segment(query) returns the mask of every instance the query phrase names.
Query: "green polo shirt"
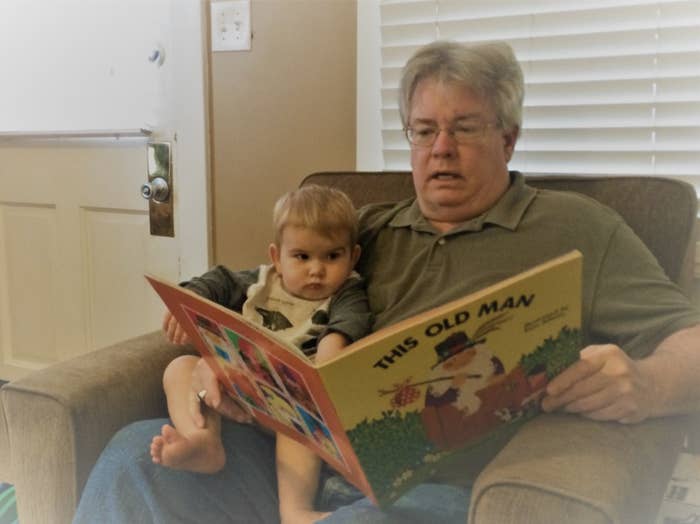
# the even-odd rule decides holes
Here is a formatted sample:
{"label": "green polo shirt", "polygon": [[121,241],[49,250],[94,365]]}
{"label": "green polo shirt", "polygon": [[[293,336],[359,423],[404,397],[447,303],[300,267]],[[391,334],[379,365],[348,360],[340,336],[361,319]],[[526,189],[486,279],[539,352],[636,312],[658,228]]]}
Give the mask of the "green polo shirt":
{"label": "green polo shirt", "polygon": [[361,210],[361,242],[363,255],[358,268],[366,280],[371,310],[375,316],[374,330],[478,290],[574,249],[583,252],[583,288],[582,321],[585,343],[616,343],[635,357],[647,355],[663,338],[680,329],[700,322],[700,315],[676,285],[670,281],[644,244],[615,212],[590,198],[576,193],[536,189],[525,184],[523,175],[513,172],[509,189],[491,209],[446,233],[440,233],[423,217],[415,199],[394,203],[367,206]]}
{"label": "green polo shirt", "polygon": [[[585,343],[615,343],[636,358],[649,354],[661,340],[677,330],[700,323],[700,313],[668,278],[644,244],[615,212],[590,198],[576,193],[536,189],[526,185],[522,175],[513,171],[509,188],[492,209],[446,233],[440,233],[423,217],[415,200],[367,206],[360,211],[362,256],[357,269],[366,279],[370,308],[375,317],[374,330],[480,289],[574,249],[583,252],[582,323]],[[499,441],[487,440],[454,460],[452,472],[445,472],[436,480],[469,484],[509,439],[509,434]]]}

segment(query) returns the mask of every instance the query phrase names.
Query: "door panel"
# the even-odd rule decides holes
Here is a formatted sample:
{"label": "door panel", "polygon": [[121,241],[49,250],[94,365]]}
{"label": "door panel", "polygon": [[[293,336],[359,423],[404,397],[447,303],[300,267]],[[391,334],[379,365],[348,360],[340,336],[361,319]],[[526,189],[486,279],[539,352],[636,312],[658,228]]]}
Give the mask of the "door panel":
{"label": "door panel", "polygon": [[162,305],[150,288],[144,285],[143,272],[167,274],[169,279],[177,280],[177,270],[173,263],[177,258],[176,245],[169,239],[161,239],[149,236],[148,213],[123,210],[87,209],[82,211],[83,239],[85,258],[88,312],[90,316],[85,329],[90,349],[104,347],[129,337],[148,332],[158,326],[162,316]]}
{"label": "door panel", "polygon": [[13,379],[27,371],[129,338],[158,328],[163,308],[143,278],[144,272],[153,273],[172,280],[178,280],[178,245],[175,239],[149,236],[147,202],[140,197],[139,189],[146,176],[146,140],[134,140],[125,145],[109,141],[47,141],[18,146],[6,145],[0,147],[0,287],[0,338],[2,362],[0,377]]}
{"label": "door panel", "polygon": [[33,205],[4,202],[0,206],[0,267],[4,269],[0,275],[0,288],[2,292],[0,299],[0,327],[2,347],[12,347],[11,360],[32,364],[56,361],[56,348],[53,315],[55,309],[54,292],[56,253],[56,211],[53,205]]}

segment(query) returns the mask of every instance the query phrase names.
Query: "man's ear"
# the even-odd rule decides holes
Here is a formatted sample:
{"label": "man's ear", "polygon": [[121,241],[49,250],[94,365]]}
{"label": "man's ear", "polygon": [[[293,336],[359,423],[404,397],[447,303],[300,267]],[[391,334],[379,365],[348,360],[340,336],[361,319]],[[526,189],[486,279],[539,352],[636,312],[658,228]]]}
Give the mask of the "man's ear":
{"label": "man's ear", "polygon": [[281,272],[280,263],[280,254],[278,246],[274,243],[270,243],[268,249],[268,254],[271,262],[274,266],[276,271],[279,273]]}
{"label": "man's ear", "polygon": [[516,143],[519,137],[520,130],[517,126],[512,129],[504,132],[502,136],[504,140],[504,155],[506,162],[510,161],[513,155]]}
{"label": "man's ear", "polygon": [[352,249],[351,257],[352,267],[354,267],[358,261],[360,257],[361,253],[361,248],[359,244],[356,244]]}

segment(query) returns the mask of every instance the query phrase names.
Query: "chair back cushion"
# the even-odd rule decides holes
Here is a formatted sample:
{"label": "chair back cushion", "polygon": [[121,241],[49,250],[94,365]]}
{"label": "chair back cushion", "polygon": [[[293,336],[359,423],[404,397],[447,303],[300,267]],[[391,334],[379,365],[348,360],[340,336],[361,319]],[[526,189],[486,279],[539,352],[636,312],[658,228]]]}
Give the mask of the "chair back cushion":
{"label": "chair back cushion", "polygon": [[[692,280],[695,244],[694,228],[697,216],[697,198],[695,190],[690,184],[677,180],[660,177],[596,177],[572,176],[526,176],[527,183],[537,188],[573,191],[587,195],[613,209],[622,216],[655,256],[670,278],[690,294]],[[357,207],[372,203],[402,200],[415,195],[410,172],[320,172],[307,176],[301,184],[331,185],[346,192]]]}

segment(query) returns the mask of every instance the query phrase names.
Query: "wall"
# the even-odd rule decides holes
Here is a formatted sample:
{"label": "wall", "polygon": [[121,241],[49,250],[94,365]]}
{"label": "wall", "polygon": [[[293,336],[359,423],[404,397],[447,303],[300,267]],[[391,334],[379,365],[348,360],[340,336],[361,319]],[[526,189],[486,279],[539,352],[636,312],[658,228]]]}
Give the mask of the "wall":
{"label": "wall", "polygon": [[271,237],[271,209],[280,194],[297,186],[304,176],[317,170],[355,170],[356,129],[356,0],[331,1],[321,0],[253,0],[251,10],[252,50],[240,52],[217,52],[211,54],[211,100],[212,188],[214,236],[214,261],[237,268],[253,267],[267,260],[267,246]]}

